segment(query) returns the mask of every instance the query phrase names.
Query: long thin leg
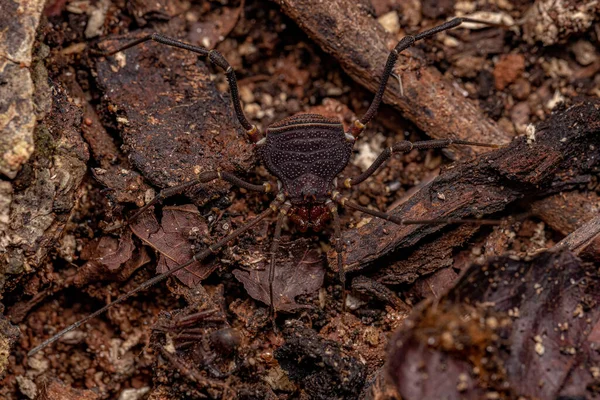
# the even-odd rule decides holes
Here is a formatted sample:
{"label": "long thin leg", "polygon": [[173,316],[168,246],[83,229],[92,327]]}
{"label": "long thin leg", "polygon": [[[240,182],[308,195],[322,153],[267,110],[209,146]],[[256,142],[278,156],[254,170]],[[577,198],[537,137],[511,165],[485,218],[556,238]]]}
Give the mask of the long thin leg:
{"label": "long thin leg", "polygon": [[244,233],[279,209],[282,203],[276,200],[271,204],[269,208],[245,225],[239,228],[205,250],[194,254],[191,260],[157,276],[148,280],[133,290],[120,296],[115,300],[93,313],[69,326],[29,351],[28,355],[31,356],[43,348],[53,343],[65,334],[77,328],[88,321],[103,313],[115,305],[124,301],[135,294],[152,286],[160,282],[176,272],[185,268],[195,262],[203,260],[211,254],[215,253],[222,247],[239,236]]}
{"label": "long thin leg", "polygon": [[453,144],[497,148],[501,146],[494,144],[489,144],[456,139],[442,139],[438,140],[431,140],[414,142],[406,141],[397,142],[392,146],[385,149],[371,165],[370,167],[356,178],[347,178],[344,182],[344,186],[348,188],[360,184],[370,176],[388,159],[395,153],[407,153],[415,149],[425,149],[444,148]]}
{"label": "long thin leg", "polygon": [[276,310],[274,303],[274,294],[273,287],[275,271],[275,266],[281,238],[282,226],[290,206],[287,202],[280,208],[280,212],[277,219],[275,229],[274,236],[272,240],[271,249],[271,258],[269,268],[269,273],[268,282],[269,286],[270,306],[269,304],[270,315],[274,324]]}
{"label": "long thin leg", "polygon": [[138,218],[142,214],[148,210],[152,206],[165,199],[183,192],[187,189],[201,183],[206,183],[217,179],[224,180],[232,184],[246,189],[252,191],[267,193],[271,191],[272,187],[270,183],[266,182],[261,185],[255,185],[247,182],[228,172],[222,171],[208,171],[198,175],[198,176],[195,180],[162,190],[159,194],[146,204],[138,209],[122,224],[114,226],[106,231],[112,231],[130,224]]}
{"label": "long thin leg", "polygon": [[223,390],[226,389],[226,385],[219,381],[208,378],[200,374],[193,368],[187,365],[185,361],[170,353],[169,353],[162,345],[158,347],[162,356],[168,361],[182,374],[186,376],[191,380],[198,384],[202,387],[207,387],[218,388]]}
{"label": "long thin leg", "polygon": [[97,55],[104,56],[110,56],[127,49],[148,41],[152,41],[190,51],[198,54],[219,67],[224,70],[228,81],[235,113],[240,123],[246,131],[250,140],[255,143],[261,139],[261,135],[257,128],[249,122],[244,113],[241,104],[236,76],[234,70],[225,58],[217,50],[211,50],[198,46],[191,45],[168,37],[158,33],[153,33],[131,42],[115,50],[108,52],[96,52]]}
{"label": "long thin leg", "polygon": [[387,60],[381,79],[380,85],[369,108],[363,117],[355,121],[349,132],[356,139],[364,129],[366,124],[372,120],[376,113],[379,107],[384,94],[389,79],[393,72],[393,69],[400,53],[412,46],[418,41],[432,36],[440,32],[457,27],[464,22],[468,22],[479,23],[491,26],[497,26],[504,27],[504,25],[468,18],[455,18],[440,25],[413,36],[413,35],[404,36],[390,53]]}
{"label": "long thin leg", "polygon": [[334,192],[332,199],[336,202],[341,205],[387,221],[389,221],[398,225],[434,225],[443,224],[466,223],[472,223],[482,225],[498,225],[502,221],[496,220],[478,219],[476,218],[468,219],[446,218],[421,220],[403,219],[397,216],[376,210],[373,210],[355,203],[342,196],[338,192]]}
{"label": "long thin leg", "polygon": [[337,256],[337,261],[338,271],[340,283],[342,287],[342,314],[345,313],[346,301],[347,294],[346,290],[345,269],[343,263],[343,245],[341,237],[341,224],[339,216],[336,205],[331,201],[326,202],[326,204],[329,208],[331,214],[333,218],[334,234],[334,245]]}

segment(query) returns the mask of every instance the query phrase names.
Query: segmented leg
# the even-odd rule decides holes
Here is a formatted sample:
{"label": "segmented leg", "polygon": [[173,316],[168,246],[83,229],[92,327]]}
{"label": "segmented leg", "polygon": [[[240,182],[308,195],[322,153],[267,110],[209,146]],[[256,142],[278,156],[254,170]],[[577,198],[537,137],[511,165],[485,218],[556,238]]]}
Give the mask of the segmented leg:
{"label": "segmented leg", "polygon": [[169,353],[163,346],[159,346],[159,349],[162,356],[164,358],[172,364],[182,375],[187,376],[191,380],[195,382],[203,387],[210,387],[214,388],[225,389],[226,385],[219,381],[208,378],[202,375],[195,370],[195,368],[188,366],[186,362],[178,357],[174,354]]}
{"label": "segmented leg", "polygon": [[161,190],[158,195],[142,207],[138,209],[122,224],[107,229],[107,231],[112,231],[130,224],[138,218],[142,214],[148,210],[152,206],[172,196],[182,193],[189,188],[202,183],[206,183],[218,179],[226,181],[236,186],[252,191],[267,193],[271,191],[272,187],[270,183],[266,182],[261,185],[255,185],[247,182],[228,172],[222,171],[208,171],[198,175],[197,179],[176,186]]}
{"label": "segmented leg", "polygon": [[280,212],[278,216],[275,228],[274,236],[272,240],[271,249],[271,256],[269,268],[269,275],[268,279],[269,289],[270,303],[269,307],[270,315],[274,324],[276,310],[274,304],[274,294],[273,287],[275,271],[275,266],[277,255],[279,249],[281,237],[282,226],[290,206],[288,202],[281,207]]}
{"label": "segmented leg", "polygon": [[482,225],[498,225],[501,221],[497,220],[479,219],[475,218],[471,219],[466,219],[448,218],[413,220],[415,219],[404,219],[394,215],[365,207],[355,203],[342,196],[338,192],[334,192],[332,199],[342,206],[347,207],[384,220],[389,221],[398,225],[431,225],[444,224],[467,223],[472,223]]}
{"label": "segmented leg", "polygon": [[152,286],[160,282],[176,272],[185,268],[195,262],[200,261],[215,253],[222,247],[239,236],[244,233],[275,212],[281,207],[282,203],[277,200],[270,204],[270,207],[245,225],[239,228],[205,250],[195,253],[191,260],[157,276],[148,280],[133,290],[120,296],[115,300],[93,313],[69,326],[29,351],[28,355],[31,356],[43,348],[53,343],[65,334],[77,328],[88,321],[103,313],[115,305],[124,301],[135,294]]}
{"label": "segmented leg", "polygon": [[406,141],[397,142],[392,146],[384,150],[371,165],[367,170],[355,178],[349,178],[344,181],[344,186],[348,188],[360,184],[374,173],[380,168],[382,164],[394,154],[399,153],[407,153],[415,149],[429,149],[444,148],[454,144],[457,145],[464,145],[497,148],[501,146],[500,145],[475,142],[457,139],[441,139],[439,140],[431,140],[414,142]]}
{"label": "segmented leg", "polygon": [[379,87],[372,102],[364,116],[355,122],[348,133],[357,138],[364,129],[366,124],[372,120],[376,113],[380,105],[389,79],[393,72],[393,69],[400,53],[412,46],[418,41],[432,36],[440,32],[457,27],[465,22],[479,23],[491,26],[495,26],[504,27],[504,25],[491,23],[484,21],[468,18],[455,18],[440,25],[413,36],[409,35],[402,38],[389,55],[382,75]]}
{"label": "segmented leg", "polygon": [[328,207],[333,218],[334,234],[334,246],[337,256],[337,262],[339,278],[342,289],[342,313],[344,313],[346,309],[346,300],[347,294],[346,287],[345,272],[345,268],[343,262],[343,245],[341,235],[341,224],[339,216],[336,205],[332,201],[328,201],[326,204]]}
{"label": "segmented leg", "polygon": [[154,33],[133,41],[110,52],[96,52],[96,55],[105,56],[111,56],[115,54],[148,41],[154,41],[163,44],[190,51],[198,54],[219,67],[225,72],[229,85],[233,104],[236,116],[240,123],[246,131],[251,142],[255,143],[259,141],[262,137],[256,126],[252,125],[248,120],[244,114],[239,96],[239,91],[236,76],[234,70],[228,62],[218,51],[192,45],[170,38],[159,33]]}

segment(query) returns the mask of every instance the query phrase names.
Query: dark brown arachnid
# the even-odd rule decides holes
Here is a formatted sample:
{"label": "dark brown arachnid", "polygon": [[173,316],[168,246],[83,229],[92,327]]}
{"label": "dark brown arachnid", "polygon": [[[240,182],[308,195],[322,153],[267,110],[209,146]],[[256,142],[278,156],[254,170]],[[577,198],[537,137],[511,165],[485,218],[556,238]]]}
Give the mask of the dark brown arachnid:
{"label": "dark brown arachnid", "polygon": [[148,41],[152,41],[197,53],[225,71],[236,116],[266,167],[279,181],[276,189],[268,182],[261,185],[248,183],[228,172],[220,170],[201,172],[195,180],[160,191],[158,196],[135,212],[124,224],[128,224],[162,199],[181,193],[192,186],[217,180],[223,180],[247,190],[265,193],[275,192],[275,199],[266,210],[245,225],[237,229],[207,249],[196,253],[191,260],[151,279],[102,308],[63,330],[30,351],[29,356],[55,341],[63,335],[102,313],[136,293],[153,285],[193,263],[204,259],[270,216],[277,215],[269,269],[270,305],[273,314],[273,287],[274,271],[284,220],[287,216],[302,232],[308,229],[321,230],[331,219],[334,230],[334,242],[339,272],[339,277],[345,297],[345,275],[343,263],[343,244],[341,240],[341,226],[337,206],[346,207],[399,224],[449,223],[457,221],[443,220],[429,221],[407,220],[355,204],[340,194],[339,190],[350,189],[367,179],[389,158],[396,153],[406,153],[414,149],[444,148],[452,144],[493,147],[497,145],[450,139],[415,142],[401,141],[384,150],[368,169],[357,177],[345,179],[339,189],[336,177],[348,163],[356,140],[376,114],[399,54],[419,41],[467,22],[494,25],[483,21],[466,18],[456,18],[414,36],[405,36],[390,53],[382,74],[380,84],[373,100],[364,116],[354,122],[346,133],[340,121],[313,114],[297,114],[269,126],[263,134],[245,118],[239,97],[235,71],[219,52],[184,43],[156,33],[141,38],[110,52],[99,54],[107,57]]}

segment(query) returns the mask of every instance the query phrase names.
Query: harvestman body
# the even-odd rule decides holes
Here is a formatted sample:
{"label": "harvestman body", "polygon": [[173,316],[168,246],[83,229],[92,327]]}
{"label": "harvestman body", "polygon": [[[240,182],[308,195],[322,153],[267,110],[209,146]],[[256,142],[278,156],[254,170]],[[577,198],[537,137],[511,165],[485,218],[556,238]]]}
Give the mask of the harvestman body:
{"label": "harvestman body", "polygon": [[[442,148],[454,144],[493,147],[499,146],[455,139],[433,140],[418,142],[401,141],[384,150],[369,168],[359,176],[344,180],[342,188],[338,188],[336,178],[349,162],[355,141],[375,115],[400,52],[412,46],[415,42],[468,22],[496,25],[468,18],[456,18],[416,35],[404,37],[390,53],[381,78],[380,86],[367,112],[346,131],[339,121],[314,114],[298,114],[280,121],[267,128],[264,136],[245,118],[239,98],[235,73],[230,65],[220,53],[184,43],[156,33],[141,38],[113,51],[99,55],[110,56],[146,41],[152,41],[195,52],[225,71],[229,84],[236,117],[246,131],[249,140],[256,145],[257,152],[268,170],[279,179],[278,189],[275,199],[266,210],[244,225],[203,251],[196,253],[190,261],[148,280],[135,289],[123,295],[99,310],[66,328],[30,351],[29,356],[55,341],[63,335],[102,313],[114,305],[159,282],[196,261],[201,261],[269,216],[277,215],[269,269],[270,306],[273,314],[273,289],[274,271],[283,222],[287,216],[302,232],[311,229],[318,231],[323,229],[328,222],[332,220],[334,231],[334,241],[340,280],[345,298],[345,275],[343,263],[343,244],[341,240],[341,226],[337,206],[344,206],[399,224],[450,223],[454,220],[407,220],[355,204],[341,195],[338,189],[349,189],[367,179],[394,153],[406,153],[414,149]],[[220,179],[251,191],[267,193],[274,191],[271,183],[257,185],[246,182],[228,172],[217,170],[200,173],[196,180],[163,190],[158,196],[137,211],[125,222],[126,226],[153,205],[163,199],[182,192],[195,185]]]}

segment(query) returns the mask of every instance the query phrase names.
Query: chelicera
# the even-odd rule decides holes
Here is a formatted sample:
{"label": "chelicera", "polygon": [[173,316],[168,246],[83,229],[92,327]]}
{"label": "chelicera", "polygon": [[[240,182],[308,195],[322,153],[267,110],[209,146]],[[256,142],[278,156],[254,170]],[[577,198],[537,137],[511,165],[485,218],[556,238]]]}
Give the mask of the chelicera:
{"label": "chelicera", "polygon": [[333,223],[333,242],[337,257],[339,276],[345,299],[345,277],[343,261],[343,247],[338,206],[346,207],[399,224],[447,223],[456,221],[445,220],[435,221],[405,220],[393,215],[373,210],[354,203],[339,192],[345,189],[350,189],[367,179],[393,154],[409,152],[414,149],[443,148],[453,144],[462,145],[496,147],[496,145],[455,139],[433,140],[416,142],[402,141],[384,150],[368,169],[358,176],[345,179],[339,186],[337,176],[349,162],[354,144],[367,125],[374,117],[380,105],[388,82],[400,53],[419,41],[467,22],[494,25],[487,22],[468,18],[456,18],[416,35],[403,37],[390,53],[383,71],[379,87],[366,113],[345,131],[340,121],[315,114],[299,114],[289,117],[271,125],[263,133],[245,117],[239,97],[236,76],[232,67],[219,52],[192,45],[155,33],[141,38],[114,50],[99,55],[108,57],[142,43],[152,41],[197,53],[211,63],[221,68],[226,74],[236,117],[246,132],[248,140],[255,144],[257,153],[269,172],[279,179],[276,187],[268,182],[258,185],[247,182],[226,171],[218,170],[201,172],[195,180],[162,190],[155,198],[139,209],[125,222],[126,226],[149,208],[165,198],[181,193],[192,186],[217,180],[223,180],[250,191],[275,194],[275,199],[266,210],[247,223],[204,250],[196,253],[191,260],[151,279],[102,308],[63,330],[30,351],[30,356],[55,341],[63,335],[102,313],[136,293],[159,282],[196,261],[201,261],[269,217],[277,214],[269,267],[270,308],[274,315],[273,282],[275,268],[283,224],[286,217],[296,225],[300,231],[321,230],[329,223]]}

